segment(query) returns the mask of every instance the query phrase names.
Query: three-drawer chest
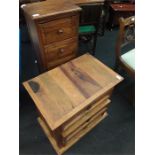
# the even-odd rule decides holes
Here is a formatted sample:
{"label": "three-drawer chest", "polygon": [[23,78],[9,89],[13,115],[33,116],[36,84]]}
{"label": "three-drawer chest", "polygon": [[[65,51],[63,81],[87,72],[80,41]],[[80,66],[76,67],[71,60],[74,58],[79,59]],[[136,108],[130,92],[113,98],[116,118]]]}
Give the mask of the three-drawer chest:
{"label": "three-drawer chest", "polygon": [[70,60],[76,57],[77,52],[78,48],[78,35],[79,17],[79,13],[81,9],[77,6],[66,0],[54,1],[56,0],[49,0],[51,1],[46,1],[38,2],[30,4],[26,4],[21,6],[24,12],[24,13],[27,23],[29,34],[36,54],[36,58],[38,63],[38,65],[40,72],[44,72]]}
{"label": "three-drawer chest", "polygon": [[89,54],[85,54],[64,64],[57,67],[34,78],[24,82],[24,86],[32,98],[39,112],[38,122],[39,122],[41,126],[56,152],[60,155],[70,148],[74,144],[106,117],[108,115],[107,110],[108,106],[110,102],[110,97],[115,86],[123,80],[123,78],[98,60]]}

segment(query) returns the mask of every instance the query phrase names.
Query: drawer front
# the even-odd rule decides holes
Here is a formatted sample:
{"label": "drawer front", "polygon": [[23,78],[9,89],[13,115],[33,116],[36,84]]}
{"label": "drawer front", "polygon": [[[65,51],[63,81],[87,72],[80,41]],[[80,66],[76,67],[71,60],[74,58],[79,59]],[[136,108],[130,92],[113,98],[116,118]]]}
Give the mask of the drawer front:
{"label": "drawer front", "polygon": [[50,45],[45,47],[45,51],[46,61],[49,62],[54,61],[58,59],[60,59],[73,54],[77,52],[77,42],[78,42],[77,38],[71,38],[73,39],[69,39],[58,43],[54,43]]}
{"label": "drawer front", "polygon": [[82,118],[85,114],[86,113],[90,111],[96,106],[99,104],[100,104],[100,102],[104,101],[109,98],[112,92],[112,90],[110,90],[106,92],[102,97],[103,98],[101,98],[97,101],[96,102],[91,104],[91,105],[88,106],[83,110],[75,116],[70,120],[63,125],[62,127],[62,131],[64,131],[68,129],[69,127]]}
{"label": "drawer front", "polygon": [[67,137],[68,136],[77,130],[81,126],[87,122],[89,122],[87,121],[101,110],[101,109],[106,108],[107,108],[107,106],[110,102],[110,100],[108,99],[104,100],[101,100],[97,102],[95,106],[89,110],[87,110],[83,113],[84,115],[77,121],[71,125],[61,133],[63,138]]}
{"label": "drawer front", "polygon": [[39,24],[39,28],[41,33],[42,39],[44,45],[47,45],[51,43],[61,41],[72,37],[77,35],[78,33],[78,24],[79,20],[78,15],[77,16],[73,16],[61,19],[54,20],[43,24]]}
{"label": "drawer front", "polygon": [[63,140],[65,146],[70,140],[74,139],[75,136],[76,138],[77,134],[78,136],[80,132],[84,132],[82,131],[86,129],[97,120],[101,118],[105,113],[107,109],[108,108],[102,108],[104,109],[99,109],[101,110],[97,112],[94,116],[89,119],[82,125],[78,128],[76,129],[78,130],[76,130],[65,138]]}

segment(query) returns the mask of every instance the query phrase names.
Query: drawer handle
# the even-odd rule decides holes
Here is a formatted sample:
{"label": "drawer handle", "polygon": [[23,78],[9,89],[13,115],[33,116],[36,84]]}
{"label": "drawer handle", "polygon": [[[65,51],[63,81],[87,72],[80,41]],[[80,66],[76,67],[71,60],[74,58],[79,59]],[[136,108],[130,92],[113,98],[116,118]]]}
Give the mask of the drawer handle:
{"label": "drawer handle", "polygon": [[60,28],[58,31],[59,34],[62,34],[63,32],[62,28],[61,30]]}
{"label": "drawer handle", "polygon": [[89,123],[90,122],[90,118],[86,120],[86,123]]}
{"label": "drawer handle", "polygon": [[65,51],[62,47],[60,50],[61,54],[62,53]]}
{"label": "drawer handle", "polygon": [[90,106],[87,106],[86,111],[89,111],[91,109],[92,105],[88,105]]}

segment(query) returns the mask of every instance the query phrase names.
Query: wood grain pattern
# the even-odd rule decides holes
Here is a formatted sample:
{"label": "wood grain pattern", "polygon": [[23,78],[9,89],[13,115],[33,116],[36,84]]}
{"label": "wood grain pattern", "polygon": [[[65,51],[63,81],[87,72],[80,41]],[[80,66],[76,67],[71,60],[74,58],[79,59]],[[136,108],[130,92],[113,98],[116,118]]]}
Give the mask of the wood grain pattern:
{"label": "wood grain pattern", "polygon": [[66,146],[68,142],[69,144],[69,140],[70,141],[76,137],[81,131],[82,133],[84,129],[88,127],[88,126],[94,122],[94,120],[98,118],[99,116],[100,118],[102,114],[104,114],[107,109],[108,108],[105,108],[101,109],[87,121],[80,126],[75,130],[73,131],[75,132],[73,132],[65,138],[65,144]]}
{"label": "wood grain pattern", "polygon": [[78,42],[77,39],[79,38],[74,38],[76,37],[72,38],[59,42],[53,43],[47,46],[45,46],[45,51],[46,61],[49,62],[57,61],[59,59],[72,55],[75,53],[78,53],[76,52],[78,47],[77,42]]}
{"label": "wood grain pattern", "polygon": [[[23,8],[24,12],[25,12],[33,19],[31,20],[36,20],[41,21],[42,18],[47,18],[52,17],[52,18],[59,15],[65,15],[63,14],[79,11],[82,9],[76,5],[73,4],[75,3],[69,3],[69,1],[65,0],[58,1],[52,0],[47,0],[45,1],[34,3],[26,4],[25,8],[24,6]],[[39,14],[39,16],[32,16],[35,14]]]}
{"label": "wood grain pattern", "polygon": [[67,137],[68,136],[81,126],[83,124],[86,122],[93,116],[102,109],[105,109],[110,102],[110,100],[107,100],[103,102],[104,101],[102,101],[96,104],[99,104],[97,105],[93,109],[86,111],[85,110],[85,115],[80,119],[73,124],[63,131],[62,130],[62,135],[63,137]]}
{"label": "wood grain pattern", "polygon": [[114,11],[123,11],[121,12],[126,11],[124,12],[129,11],[135,11],[135,5],[133,4],[127,4],[129,3],[125,4],[121,3],[123,4],[112,4],[110,5]]}
{"label": "wood grain pattern", "polygon": [[[78,44],[78,39],[74,38],[78,38],[79,12],[82,9],[72,3],[66,3],[70,1],[63,0],[59,1],[49,0],[51,1],[44,1],[31,4],[27,4],[23,7],[22,8],[24,12],[24,14],[26,18],[28,28],[33,46],[35,50],[37,60],[40,73],[44,72],[68,61],[76,57],[78,48],[77,46]],[[68,43],[68,39],[73,39],[74,41],[69,42]],[[63,42],[64,44],[61,43]]]}
{"label": "wood grain pattern", "polygon": [[[106,95],[94,103],[91,104],[87,107],[78,113],[71,119],[70,119],[65,123],[62,125],[61,129],[62,135],[64,130],[65,131],[66,130],[74,124],[78,122],[79,120],[80,122],[80,119],[92,111],[92,109],[94,109],[97,105],[98,107],[98,103],[99,104],[103,101],[107,100],[110,96],[110,94],[108,95],[109,94],[104,94]],[[105,105],[107,105],[106,103]]]}
{"label": "wood grain pattern", "polygon": [[78,31],[78,23],[77,25],[78,20],[78,16],[69,16],[71,17],[62,18],[64,19],[59,19],[51,21],[41,24],[39,24],[40,29],[43,41],[43,44],[47,45],[51,43],[60,41],[76,36],[78,32],[77,29]]}
{"label": "wood grain pattern", "polygon": [[88,98],[94,94],[96,92],[102,88],[102,87],[85,72],[81,69],[80,69],[73,64],[72,62],[69,62],[67,63],[62,66],[60,66],[60,68],[66,76],[67,77],[68,77],[72,82],[86,98]]}
{"label": "wood grain pattern", "polygon": [[[34,101],[37,107],[45,119],[46,119],[47,123],[52,130],[54,130],[64,123],[68,120],[75,116],[77,113],[85,108],[104,94],[109,90],[113,88],[118,83],[124,79],[100,62],[93,57],[88,54],[86,54],[72,61],[58,67],[26,82],[24,82],[24,85]],[[40,87],[39,91],[36,93],[34,93],[29,84],[29,81],[34,81],[38,83]],[[86,68],[81,69],[79,64],[85,64]],[[102,80],[98,81],[98,75]],[[94,77],[94,70],[95,70],[96,74]],[[72,86],[67,86],[68,83]],[[64,71],[66,72],[62,71],[62,67]],[[91,64],[87,62],[91,62]],[[57,79],[57,75],[59,75],[58,77]],[[73,93],[77,93],[73,95]],[[68,88],[68,90],[65,89]]]}
{"label": "wood grain pattern", "polygon": [[[64,46],[66,46],[65,51],[61,48],[62,44],[61,45],[60,41],[65,41],[66,39],[70,39],[75,37],[78,38],[79,17],[79,13],[83,9],[78,6],[89,5],[98,5],[103,4],[105,0],[57,0],[59,1],[51,0],[44,0],[46,1],[41,1],[36,3],[32,3],[26,4],[22,7],[24,14],[26,18],[28,28],[30,36],[36,55],[36,59],[38,63],[39,72],[41,73],[54,68],[55,67],[64,63],[76,57],[78,48],[77,47],[78,43],[78,39],[76,41],[75,39],[74,48],[71,42],[68,43]],[[58,46],[53,49],[52,50],[53,43],[57,43],[55,44]],[[46,48],[45,45],[49,45],[51,47]],[[47,54],[49,50],[51,51],[50,54]],[[58,52],[59,48],[62,52]],[[72,46],[72,49],[67,47]],[[60,54],[55,54],[58,53]]]}

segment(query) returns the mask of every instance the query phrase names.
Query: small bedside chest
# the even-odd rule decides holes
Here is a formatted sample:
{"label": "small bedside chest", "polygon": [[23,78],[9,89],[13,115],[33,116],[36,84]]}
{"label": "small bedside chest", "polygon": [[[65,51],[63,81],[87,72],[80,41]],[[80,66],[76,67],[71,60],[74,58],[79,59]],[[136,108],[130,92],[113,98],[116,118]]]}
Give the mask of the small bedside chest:
{"label": "small bedside chest", "polygon": [[36,58],[37,60],[40,73],[47,71],[54,68],[59,65],[69,61],[70,60],[76,57],[78,48],[78,35],[79,19],[79,15],[81,8],[65,0],[61,0],[56,1],[54,0],[50,0],[48,1],[44,1],[30,4],[26,4],[21,6],[24,12],[25,17],[26,19],[30,37],[36,54]]}
{"label": "small bedside chest", "polygon": [[93,128],[108,115],[106,111],[110,102],[110,96],[114,87],[124,79],[119,75],[106,66],[98,60],[89,54],[84,54],[86,55],[81,56],[53,69],[34,78],[24,82],[24,86],[32,98],[38,110],[40,115],[38,118],[38,120],[45,133],[58,155],[60,155],[67,150],[82,137]]}

